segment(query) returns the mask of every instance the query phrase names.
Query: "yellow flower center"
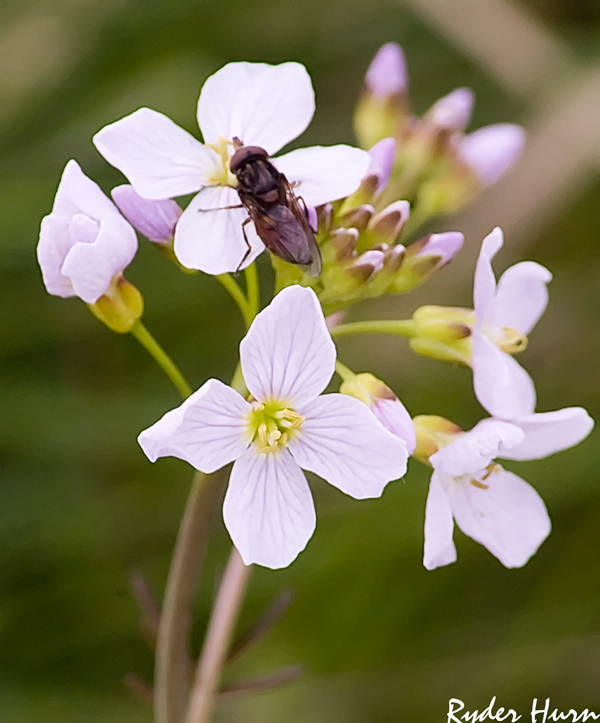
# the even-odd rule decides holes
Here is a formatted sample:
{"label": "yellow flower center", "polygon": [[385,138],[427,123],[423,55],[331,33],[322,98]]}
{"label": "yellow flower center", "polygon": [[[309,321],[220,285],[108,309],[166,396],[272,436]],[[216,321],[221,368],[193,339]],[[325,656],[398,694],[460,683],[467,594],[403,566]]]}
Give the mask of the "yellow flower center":
{"label": "yellow flower center", "polygon": [[221,185],[235,187],[237,186],[237,180],[234,175],[229,172],[229,162],[231,154],[230,149],[233,149],[233,142],[220,135],[216,144],[204,144],[215,152],[218,157],[215,161],[214,171],[209,176],[208,180],[210,181],[209,185]]}
{"label": "yellow flower center", "polygon": [[489,489],[489,485],[484,482],[489,478],[491,474],[498,474],[502,469],[501,465],[491,462],[485,469],[482,475],[479,475],[479,479],[473,478],[469,479],[470,484],[479,489],[485,490]]}
{"label": "yellow flower center", "polygon": [[287,407],[281,402],[274,401],[269,403],[255,402],[248,416],[248,422],[253,442],[259,452],[264,453],[270,453],[278,451],[287,446],[290,439],[300,428],[304,421],[303,417]]}

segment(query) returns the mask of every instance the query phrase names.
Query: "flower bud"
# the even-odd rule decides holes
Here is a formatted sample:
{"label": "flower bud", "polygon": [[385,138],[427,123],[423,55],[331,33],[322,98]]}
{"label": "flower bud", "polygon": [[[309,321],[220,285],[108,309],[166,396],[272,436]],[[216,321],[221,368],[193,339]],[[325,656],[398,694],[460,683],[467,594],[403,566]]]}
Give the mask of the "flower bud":
{"label": "flower bud", "polygon": [[471,357],[471,342],[470,338],[475,319],[474,312],[470,310],[461,308],[434,306],[423,306],[416,310],[412,318],[415,323],[415,335],[408,341],[414,352],[440,360],[470,365]]}
{"label": "flower bud", "polygon": [[480,182],[485,186],[493,185],[500,177],[504,175],[517,160],[521,154],[525,143],[525,131],[518,125],[505,123],[486,126],[464,137],[458,147],[458,158],[475,173]]}
{"label": "flower bud", "polygon": [[403,227],[410,215],[410,206],[409,201],[397,201],[391,204],[378,214],[374,216],[369,225],[369,230],[373,240],[377,239],[390,245],[394,244],[400,235]]}
{"label": "flower bud", "polygon": [[410,245],[406,251],[406,257],[402,266],[393,283],[393,290],[397,293],[405,293],[417,287],[426,281],[438,270],[449,263],[462,246],[464,238],[460,232],[445,232],[424,237]]}
{"label": "flower bud", "polygon": [[459,426],[440,416],[428,415],[420,415],[415,417],[413,421],[416,435],[416,447],[414,451],[414,457],[425,464],[429,464],[429,458],[438,451],[463,433],[463,431]]}
{"label": "flower bud", "polygon": [[398,44],[391,42],[383,45],[378,51],[370,65],[366,75],[366,84],[369,91],[377,98],[384,99],[397,94],[405,94],[408,86],[408,76],[404,52]]}
{"label": "flower bud", "polygon": [[125,333],[130,331],[143,313],[143,297],[136,287],[119,274],[115,276],[106,292],[94,303],[88,305],[93,314],[109,328],[118,333]]}
{"label": "flower bud", "polygon": [[474,103],[474,93],[468,88],[465,87],[456,89],[436,102],[425,116],[424,120],[440,130],[445,131],[462,131],[468,125],[470,121]]}
{"label": "flower bud", "polygon": [[383,251],[371,249],[360,255],[352,265],[348,269],[348,273],[352,274],[357,279],[364,283],[370,280],[372,276],[383,268],[385,257]]}
{"label": "flower bud", "polygon": [[340,387],[340,393],[355,397],[369,406],[376,417],[386,429],[405,441],[409,455],[413,453],[416,445],[416,437],[414,425],[408,412],[392,390],[382,381],[370,373],[356,374],[353,379],[344,381]]}
{"label": "flower bud", "polygon": [[138,195],[131,185],[126,184],[112,189],[111,193],[113,200],[121,212],[134,228],[151,241],[162,244],[171,242],[173,238],[176,224],[181,214],[182,210],[176,202],[170,199],[160,200],[153,200],[145,199]]}
{"label": "flower bud", "polygon": [[386,185],[391,173],[393,165],[396,147],[396,142],[392,137],[383,139],[377,143],[368,151],[371,158],[371,163],[367,172],[367,177],[374,174],[377,178],[377,182],[376,193],[379,193],[382,189]]}

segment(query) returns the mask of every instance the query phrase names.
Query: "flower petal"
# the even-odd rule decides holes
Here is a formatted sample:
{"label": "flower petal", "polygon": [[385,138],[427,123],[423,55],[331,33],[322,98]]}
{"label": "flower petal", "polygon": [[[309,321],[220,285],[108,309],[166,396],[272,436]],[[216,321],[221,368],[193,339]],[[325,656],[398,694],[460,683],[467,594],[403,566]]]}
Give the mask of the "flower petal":
{"label": "flower petal", "polygon": [[247,386],[252,395],[260,401],[279,400],[288,404],[294,409],[318,396],[326,387],[334,372],[336,353],[335,346],[327,329],[322,311],[315,293],[310,289],[294,285],[285,289],[278,294],[268,307],[258,314],[240,345],[240,356],[242,372]]}
{"label": "flower petal", "polygon": [[525,481],[511,472],[502,469],[496,474],[491,474],[486,480],[487,490],[474,486],[467,481],[461,482],[453,481],[447,488],[454,517],[459,527],[464,533],[484,546],[508,568],[521,567],[527,562],[550,532],[551,524],[543,501],[536,491]]}
{"label": "flower petal", "polygon": [[405,442],[384,428],[365,404],[357,399],[341,394],[329,394],[318,398],[302,407],[295,409],[306,418],[295,436],[289,441],[289,448],[296,461],[302,468],[315,473],[345,493],[357,499],[379,497],[388,483],[403,476],[406,471],[408,454]]}
{"label": "flower petal", "polygon": [[450,131],[457,131],[462,130],[469,124],[471,117],[475,99],[473,91],[466,87],[461,87],[456,89],[436,102],[428,112],[426,116],[426,120],[432,123],[440,129]]}
{"label": "flower petal", "polygon": [[480,404],[493,416],[508,420],[524,415],[532,414],[535,408],[536,398],[534,385],[528,373],[509,355],[499,349],[481,332],[475,331],[472,336],[472,361],[474,390]]}
{"label": "flower petal", "polygon": [[501,228],[497,227],[488,235],[484,238],[476,267],[474,281],[474,309],[476,313],[476,325],[481,326],[485,320],[487,314],[494,297],[496,289],[496,283],[494,273],[491,264],[493,258],[503,244],[503,234]]}
{"label": "flower petal", "polygon": [[237,135],[245,145],[257,145],[262,147],[271,155],[302,133],[311,121],[316,106],[311,80],[304,66],[295,62],[272,65],[261,63],[235,62],[226,65],[206,80],[201,92],[198,105],[198,121],[205,143],[217,143],[220,135],[230,140]]}
{"label": "flower petal", "polygon": [[514,423],[522,429],[525,435],[523,442],[506,450],[501,444],[498,456],[503,458],[517,460],[526,460],[542,458],[576,445],[588,436],[594,426],[594,422],[585,409],[579,407],[562,409],[552,412],[533,414],[515,419]]}
{"label": "flower petal", "polygon": [[392,399],[384,398],[374,398],[371,409],[377,419],[386,429],[402,439],[406,443],[408,455],[412,455],[416,447],[416,433],[414,424],[410,415],[401,401],[397,398]]}
{"label": "flower petal", "polygon": [[377,185],[376,192],[381,191],[386,185],[389,179],[393,166],[396,148],[396,140],[391,137],[383,139],[371,147],[368,152],[370,157],[370,164],[366,174],[368,176],[373,175],[377,176]]}
{"label": "flower petal", "polygon": [[494,326],[512,328],[523,334],[527,335],[535,325],[547,306],[548,300],[548,294],[547,285],[552,278],[552,274],[544,267],[534,262],[526,261],[514,265],[505,271],[498,282],[496,294],[488,313],[487,323]]}
{"label": "flower petal", "polygon": [[458,148],[458,154],[460,159],[475,172],[481,182],[486,186],[492,185],[512,167],[522,153],[526,138],[525,131],[519,125],[504,123],[483,127],[463,138]]}
{"label": "flower petal", "polygon": [[131,185],[125,184],[112,189],[111,194],[120,211],[133,226],[143,235],[151,241],[158,243],[165,243],[173,238],[176,224],[183,211],[176,202],[170,199],[158,200],[147,200],[138,195]]}
{"label": "flower petal", "polygon": [[453,540],[453,533],[454,523],[450,503],[443,485],[441,475],[435,470],[432,475],[426,504],[424,538],[424,556],[423,563],[426,569],[430,570],[453,563],[458,558]]}
{"label": "flower petal", "polygon": [[178,407],[168,412],[157,422],[139,435],[138,442],[152,463],[159,457],[172,456],[182,459],[204,473],[211,473],[241,456],[250,444],[251,436],[246,418],[251,406],[235,391],[216,379],[210,379]]}
{"label": "flower petal", "polygon": [[70,218],[53,213],[43,218],[41,225],[40,234],[37,250],[37,257],[42,273],[44,285],[49,293],[64,298],[72,297],[76,295],[70,280],[62,274],[62,267],[65,258],[73,243],[69,232]]}
{"label": "flower petal", "polygon": [[259,453],[252,447],[234,464],[224,502],[223,513],[225,523],[234,544],[246,565],[254,563],[274,569],[288,566],[306,546],[316,527],[316,517],[313,500],[306,478],[287,450],[269,454]]}
{"label": "flower petal", "polygon": [[264,245],[258,236],[252,222],[245,225],[244,230],[253,250],[246,256],[248,247],[245,241],[242,225],[248,218],[248,212],[242,208],[225,209],[226,207],[240,205],[238,195],[234,189],[216,186],[203,188],[192,200],[182,214],[175,229],[174,252],[181,264],[187,268],[200,270],[213,275],[236,271],[249,265],[264,249]]}
{"label": "flower petal", "polygon": [[294,186],[294,191],[297,196],[302,197],[307,205],[316,206],[345,197],[356,191],[369,168],[371,160],[367,151],[342,144],[328,147],[317,146],[299,149],[273,159],[274,164]]}
{"label": "flower petal", "polygon": [[144,198],[161,200],[195,192],[208,183],[218,168],[220,163],[215,152],[205,147],[196,139],[163,114],[147,108],[141,108],[133,113],[105,127],[94,136],[93,141],[99,151],[109,163],[120,170],[128,179],[138,194]]}
{"label": "flower petal", "polygon": [[523,441],[525,435],[523,431],[515,424],[493,419],[486,419],[481,421],[469,431],[459,436],[430,457],[430,461],[435,470],[443,474],[455,477],[467,474],[477,474],[486,468],[498,455],[500,448],[511,449]]}
{"label": "flower petal", "polygon": [[52,213],[70,217],[76,214],[83,214],[97,221],[112,216],[121,217],[116,207],[104,193],[97,184],[85,175],[76,161],[70,160],[65,167],[58,187],[53,206]]}
{"label": "flower petal", "polygon": [[406,93],[408,84],[408,75],[404,53],[402,49],[398,44],[391,42],[383,45],[379,50],[369,66],[366,76],[366,85],[370,92],[377,97],[383,99],[397,93]]}
{"label": "flower petal", "polygon": [[113,277],[124,269],[133,259],[137,250],[137,238],[134,230],[122,217],[115,215],[100,221],[95,240],[89,241],[90,226],[96,224],[88,216],[75,215],[70,225],[71,240],[75,242],[67,254],[61,270],[62,275],[70,279],[75,293],[84,301],[89,304],[95,303],[107,290]]}

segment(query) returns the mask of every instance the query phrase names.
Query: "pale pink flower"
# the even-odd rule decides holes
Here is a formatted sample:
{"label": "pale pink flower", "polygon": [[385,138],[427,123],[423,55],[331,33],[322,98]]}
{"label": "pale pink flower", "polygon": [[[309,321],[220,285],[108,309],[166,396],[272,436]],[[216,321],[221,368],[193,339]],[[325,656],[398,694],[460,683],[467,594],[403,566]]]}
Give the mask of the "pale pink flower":
{"label": "pale pink flower", "polygon": [[583,408],[570,408],[542,414],[533,414],[508,422],[492,418],[481,421],[470,431],[462,433],[429,457],[433,470],[426,507],[424,565],[429,570],[456,561],[456,550],[453,540],[454,521],[463,532],[484,546],[507,567],[520,567],[527,562],[550,532],[551,525],[544,503],[536,491],[523,479],[494,462],[497,457],[516,460],[539,459],[577,444],[590,433],[594,423]]}
{"label": "pale pink flower", "polygon": [[167,243],[173,240],[176,225],[183,210],[172,199],[156,200],[147,200],[138,195],[131,185],[122,185],[112,189],[111,196],[121,212],[134,228],[151,241],[158,243]]}
{"label": "pale pink flower", "polygon": [[515,164],[522,152],[525,144],[526,136],[524,129],[518,125],[507,123],[502,123],[483,127],[464,137],[460,140],[458,147],[458,158],[473,170],[483,185],[488,186],[493,185]]}
{"label": "pale pink flower", "polygon": [[223,510],[225,524],[246,565],[254,562],[272,568],[287,567],[304,548],[315,530],[316,518],[312,496],[302,469],[313,472],[356,499],[379,497],[388,482],[405,474],[407,458],[406,444],[383,427],[364,403],[339,393],[320,396],[334,372],[336,352],[315,293],[309,289],[293,285],[280,292],[270,305],[257,316],[240,346],[241,368],[252,401],[246,401],[238,392],[212,378],[182,404],[139,435],[139,443],[152,462],[163,456],[177,456],[207,474],[234,461]]}
{"label": "pale pink flower", "polygon": [[[249,217],[236,192],[237,179],[229,172],[229,159],[234,151],[232,138],[237,137],[246,145],[257,145],[274,154],[304,131],[312,118],[315,108],[314,93],[309,75],[302,64],[290,62],[274,66],[261,63],[238,62],[226,65],[206,80],[199,97],[197,118],[204,140],[203,144],[164,115],[147,108],[142,108],[101,130],[94,138],[97,148],[109,162],[123,172],[139,195],[147,199],[161,200],[198,192],[184,211],[175,229],[174,252],[183,266],[213,274],[232,272],[251,263],[264,248],[252,223],[245,227],[252,253],[248,254],[241,224]],[[364,151],[344,145],[298,149],[271,160],[294,186],[294,191],[309,206],[315,206],[347,196],[357,189],[369,165],[369,155]]]}
{"label": "pale pink flower", "polygon": [[375,96],[383,99],[395,94],[406,94],[408,83],[408,75],[404,53],[402,49],[398,44],[391,42],[383,45],[376,54],[369,67],[366,76],[367,89]]}
{"label": "pale pink flower", "polygon": [[121,215],[116,207],[95,183],[86,176],[75,161],[71,160],[67,163],[58,188],[51,213],[42,220],[37,255],[46,288],[50,294],[65,297],[77,296],[89,304],[93,304],[109,289],[112,279],[127,267],[134,257],[137,250],[137,238],[134,230]]}

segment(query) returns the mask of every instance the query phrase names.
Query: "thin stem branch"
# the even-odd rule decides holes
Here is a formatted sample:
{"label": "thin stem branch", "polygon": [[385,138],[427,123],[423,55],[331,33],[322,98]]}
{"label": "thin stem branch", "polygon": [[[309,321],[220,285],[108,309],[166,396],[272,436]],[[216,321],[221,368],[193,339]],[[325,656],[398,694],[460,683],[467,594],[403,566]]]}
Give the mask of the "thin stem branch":
{"label": "thin stem branch", "polygon": [[233,548],[216,599],[197,670],[185,723],[209,723],[219,685],[222,669],[227,657],[229,644],[249,577],[250,568],[244,564],[237,550]]}
{"label": "thin stem branch", "polygon": [[372,321],[360,321],[343,324],[333,327],[330,331],[332,337],[340,337],[358,334],[368,334],[373,333],[388,334],[406,337],[412,337],[416,335],[416,326],[414,320],[376,320]]}
{"label": "thin stem branch", "polygon": [[150,354],[159,365],[185,400],[192,392],[191,387],[181,372],[171,359],[146,328],[141,321],[137,321],[130,332],[137,340]]}
{"label": "thin stem branch", "polygon": [[229,293],[237,305],[244,319],[244,322],[247,328],[249,327],[253,317],[248,300],[240,286],[230,274],[226,273],[215,276],[217,279]]}
{"label": "thin stem branch", "polygon": [[340,376],[343,381],[347,381],[349,382],[354,380],[356,376],[351,370],[338,359],[336,359],[335,365],[335,369],[336,373]]}
{"label": "thin stem branch", "polygon": [[258,312],[260,307],[260,295],[257,269],[255,263],[253,263],[245,269],[245,273],[249,311],[253,319]]}
{"label": "thin stem branch", "polygon": [[210,524],[219,495],[220,483],[222,476],[218,474],[207,476],[200,472],[196,472],[177,536],[166,587],[162,613],[158,631],[154,688],[155,718],[157,723],[182,723],[188,699],[191,668],[189,646],[189,636],[191,625],[190,612],[208,543]]}

